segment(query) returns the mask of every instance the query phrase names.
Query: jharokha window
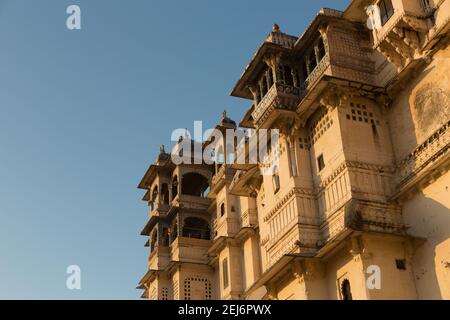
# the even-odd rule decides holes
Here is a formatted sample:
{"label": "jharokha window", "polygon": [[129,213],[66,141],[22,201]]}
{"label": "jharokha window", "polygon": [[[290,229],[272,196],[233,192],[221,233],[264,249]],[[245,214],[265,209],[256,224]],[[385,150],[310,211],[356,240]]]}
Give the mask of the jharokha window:
{"label": "jharokha window", "polygon": [[394,11],[393,7],[392,2],[391,0],[381,0],[378,4],[378,5],[380,9],[381,22],[383,26],[390,18],[393,15]]}
{"label": "jharokha window", "polygon": [[306,52],[303,64],[301,71],[301,75],[306,79],[315,69],[326,55],[326,50],[324,42],[322,37],[318,34],[316,39],[317,39],[314,43]]}

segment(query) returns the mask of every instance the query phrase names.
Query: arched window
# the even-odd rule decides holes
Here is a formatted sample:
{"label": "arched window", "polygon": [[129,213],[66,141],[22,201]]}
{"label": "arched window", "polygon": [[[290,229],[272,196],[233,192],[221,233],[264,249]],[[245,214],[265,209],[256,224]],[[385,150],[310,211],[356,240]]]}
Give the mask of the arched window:
{"label": "arched window", "polygon": [[162,186],[161,192],[162,196],[162,202],[165,204],[169,204],[169,191],[168,186],[165,182]]}
{"label": "arched window", "polygon": [[272,179],[272,181],[274,193],[275,195],[280,189],[280,180],[279,176],[278,169],[276,166],[273,170]]}
{"label": "arched window", "polygon": [[192,238],[202,239],[206,240],[210,240],[210,231],[209,224],[206,220],[199,218],[193,217],[189,217],[184,220],[183,233],[183,237]]}
{"label": "arched window", "polygon": [[153,190],[151,194],[150,203],[151,210],[153,210],[155,208],[156,202],[158,198],[158,186],[155,186],[153,189]]}
{"label": "arched window", "polygon": [[181,192],[186,195],[196,196],[200,197],[204,197],[209,187],[209,182],[207,178],[200,174],[196,173],[188,173],[182,176],[182,185]]}
{"label": "arched window", "polygon": [[348,279],[344,279],[341,284],[341,294],[342,300],[353,300],[352,297],[350,283]]}
{"label": "arched window", "polygon": [[178,192],[178,177],[176,176],[174,176],[172,180],[172,199],[173,199],[177,196]]}

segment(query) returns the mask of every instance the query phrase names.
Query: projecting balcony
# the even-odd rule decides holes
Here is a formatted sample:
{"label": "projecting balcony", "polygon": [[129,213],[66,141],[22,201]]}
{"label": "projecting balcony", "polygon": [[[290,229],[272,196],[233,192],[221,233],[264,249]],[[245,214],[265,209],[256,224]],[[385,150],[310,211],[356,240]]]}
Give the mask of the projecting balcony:
{"label": "projecting balcony", "polygon": [[[448,11],[444,7],[442,11],[432,6],[430,2],[423,1],[419,6],[418,2],[411,4],[400,1],[390,3],[386,0],[387,6],[387,10],[382,15],[381,20],[382,28],[373,28],[373,48],[382,53],[397,69],[399,73],[412,62],[424,57],[424,52],[427,46],[432,44],[431,39],[436,36],[435,32],[443,29],[444,25],[448,25]],[[376,21],[376,15],[369,11],[369,15],[374,22]]]}
{"label": "projecting balcony", "polygon": [[162,204],[155,204],[150,206],[149,214],[149,218],[153,217],[154,216],[159,216],[164,215],[168,212],[170,208],[169,204],[165,204],[161,203]]}
{"label": "projecting balcony", "polygon": [[170,259],[173,261],[187,262],[196,263],[207,263],[208,261],[207,252],[212,243],[210,240],[206,240],[194,238],[182,237],[177,237],[172,243],[170,249]]}
{"label": "projecting balcony", "polygon": [[185,210],[204,212],[208,209],[212,202],[212,199],[207,198],[203,197],[183,194],[179,194],[173,199],[172,204],[174,206],[180,208],[187,209]]}
{"label": "projecting balcony", "polygon": [[232,181],[235,171],[236,170],[231,169],[229,165],[225,164],[221,165],[216,174],[213,176],[211,186],[213,191],[214,190],[215,190],[222,187],[223,183],[230,182]]}
{"label": "projecting balcony", "polygon": [[258,225],[258,221],[257,210],[256,208],[252,209],[248,209],[243,212],[242,213],[240,219],[241,217],[241,227],[244,228],[254,227]]}
{"label": "projecting balcony", "polygon": [[149,269],[154,270],[163,270],[167,266],[170,261],[170,248],[167,246],[158,246],[153,249],[153,250],[149,257],[148,261]]}
{"label": "projecting balcony", "polygon": [[266,128],[270,126],[270,124],[274,122],[279,115],[295,112],[295,107],[305,91],[302,88],[278,83],[275,83],[257,105],[252,113],[252,117],[255,125],[258,128]]}

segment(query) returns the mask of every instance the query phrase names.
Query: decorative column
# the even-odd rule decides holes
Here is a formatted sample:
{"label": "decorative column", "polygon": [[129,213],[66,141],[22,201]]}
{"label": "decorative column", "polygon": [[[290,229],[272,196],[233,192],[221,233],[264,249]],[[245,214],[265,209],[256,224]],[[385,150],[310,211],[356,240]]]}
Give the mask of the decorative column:
{"label": "decorative column", "polygon": [[264,58],[263,60],[272,71],[272,76],[273,74],[272,80],[273,78],[273,83],[276,84],[281,79],[280,76],[278,68],[281,58],[280,54],[272,54],[269,56]]}

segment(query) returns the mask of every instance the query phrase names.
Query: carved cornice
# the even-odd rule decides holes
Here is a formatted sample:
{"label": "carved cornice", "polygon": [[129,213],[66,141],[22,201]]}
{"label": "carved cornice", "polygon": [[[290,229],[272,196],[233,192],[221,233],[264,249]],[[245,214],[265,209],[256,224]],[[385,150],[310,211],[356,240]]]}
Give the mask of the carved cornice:
{"label": "carved cornice", "polygon": [[301,188],[292,188],[280,201],[276,203],[274,207],[269,211],[263,219],[265,223],[266,222],[269,221],[271,217],[275,215],[289,200],[295,196],[301,196],[314,197],[315,193],[313,189]]}
{"label": "carved cornice", "polygon": [[338,176],[345,170],[349,168],[356,169],[360,169],[381,172],[393,173],[395,171],[393,167],[379,165],[361,162],[353,161],[344,161],[330,174],[326,177],[320,182],[320,189],[324,189]]}

